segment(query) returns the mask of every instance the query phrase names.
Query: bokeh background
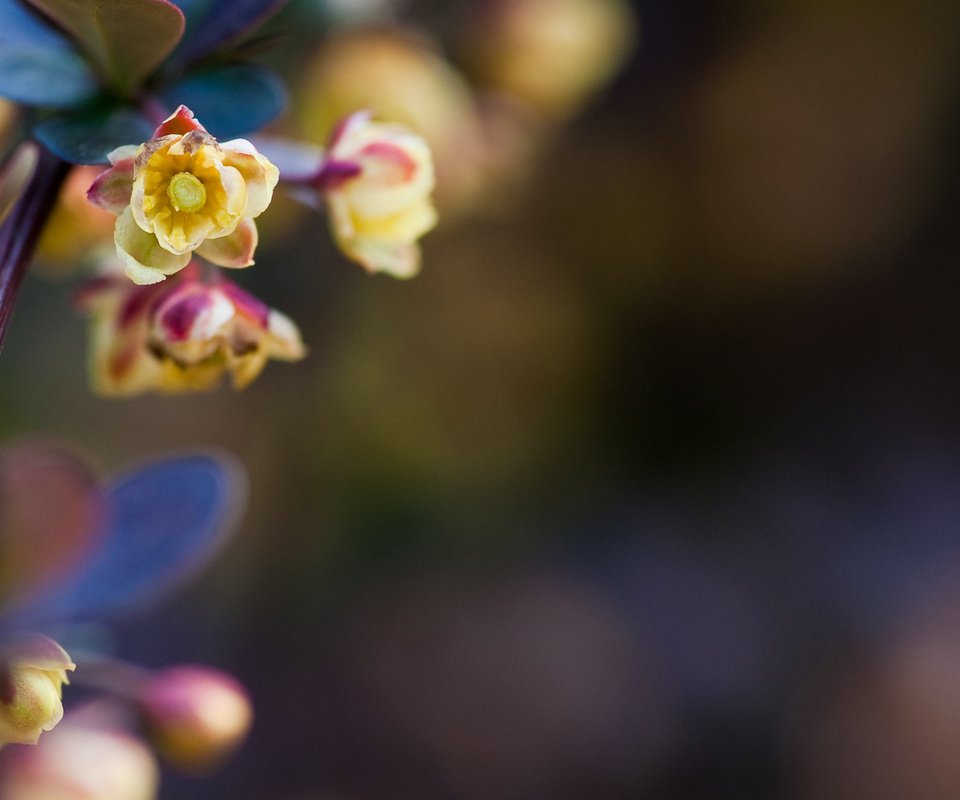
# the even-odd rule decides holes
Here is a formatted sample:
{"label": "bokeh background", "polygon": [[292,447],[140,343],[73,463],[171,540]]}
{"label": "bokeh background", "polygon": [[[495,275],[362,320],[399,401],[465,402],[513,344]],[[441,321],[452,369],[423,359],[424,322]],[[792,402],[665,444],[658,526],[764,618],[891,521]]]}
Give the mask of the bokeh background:
{"label": "bokeh background", "polygon": [[[946,0],[637,1],[628,7],[635,27],[574,25],[587,44],[567,57],[559,44],[519,56],[487,26],[495,2],[295,3],[272,24],[285,45],[263,53],[290,78],[295,103],[276,130],[319,139],[331,119],[356,103],[372,104],[418,127],[436,148],[442,225],[425,239],[425,270],[411,283],[370,277],[336,253],[320,219],[281,199],[264,218],[258,264],[236,280],[297,320],[312,354],[300,365],[273,365],[247,392],[111,401],[94,398],[84,385],[85,322],[68,310],[77,265],[57,262],[54,244],[25,287],[2,358],[0,437],[39,432],[78,444],[106,473],[152,452],[209,444],[233,450],[251,473],[250,509],[234,546],[195,587],[117,632],[117,654],[151,665],[204,661],[237,673],[254,695],[257,724],[243,751],[213,777],[164,777],[163,798],[258,800],[706,800],[732,798],[947,800],[960,794],[960,502],[960,172],[960,6]],[[562,0],[538,0],[533,30],[546,30],[565,13]],[[602,65],[607,75],[587,79],[569,66]]]}

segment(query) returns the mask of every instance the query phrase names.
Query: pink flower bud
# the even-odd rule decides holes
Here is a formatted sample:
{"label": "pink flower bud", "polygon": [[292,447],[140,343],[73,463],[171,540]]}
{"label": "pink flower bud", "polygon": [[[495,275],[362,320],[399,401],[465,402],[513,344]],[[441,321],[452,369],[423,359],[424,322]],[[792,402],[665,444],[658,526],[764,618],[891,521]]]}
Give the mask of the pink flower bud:
{"label": "pink flower bud", "polygon": [[173,765],[186,771],[203,771],[215,766],[237,748],[245,738],[251,726],[253,714],[249,698],[242,685],[226,673],[203,666],[181,666],[162,671],[146,683],[140,698],[141,713],[148,736],[160,754]]}
{"label": "pink flower bud", "polygon": [[68,717],[56,730],[44,737],[36,747],[12,749],[4,754],[5,758],[0,775],[0,800],[142,800],[154,800],[158,791],[159,773],[155,758],[145,745],[127,733],[111,727],[103,727],[80,713]]}

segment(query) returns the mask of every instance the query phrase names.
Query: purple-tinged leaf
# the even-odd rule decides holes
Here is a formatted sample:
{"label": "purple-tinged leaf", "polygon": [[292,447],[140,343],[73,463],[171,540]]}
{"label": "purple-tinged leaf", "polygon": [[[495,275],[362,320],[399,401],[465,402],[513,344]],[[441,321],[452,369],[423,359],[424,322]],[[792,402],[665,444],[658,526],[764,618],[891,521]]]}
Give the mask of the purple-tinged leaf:
{"label": "purple-tinged leaf", "polygon": [[159,96],[169,108],[182,104],[188,106],[207,130],[221,140],[237,137],[259,129],[277,116],[285,108],[287,100],[285,87],[280,79],[271,71],[263,67],[247,64],[232,64],[192,75],[164,90]]}
{"label": "purple-tinged leaf", "polygon": [[35,171],[39,155],[39,147],[33,142],[23,142],[14,151],[0,168],[0,223],[2,223],[24,191]]}
{"label": "purple-tinged leaf", "polygon": [[74,38],[96,66],[103,78],[113,87],[124,94],[133,90],[172,52],[183,35],[185,24],[184,12],[167,0],[26,0],[44,13]]}
{"label": "purple-tinged leaf", "polygon": [[46,588],[69,571],[79,560],[92,551],[102,527],[104,500],[95,475],[79,460],[56,446],[24,443],[6,448],[0,453],[0,592],[8,602],[16,602]]}
{"label": "purple-tinged leaf", "polygon": [[74,572],[18,614],[18,621],[28,624],[51,623],[72,619],[91,620],[122,616],[153,601],[198,573],[213,557],[230,536],[244,506],[246,491],[245,475],[238,463],[224,455],[194,454],[150,462],[116,479],[106,490],[104,534],[100,546]]}
{"label": "purple-tinged leaf", "polygon": [[265,22],[285,5],[288,0],[213,0],[209,5],[209,9],[182,44],[175,56],[177,63],[190,63],[201,59],[239,40]]}
{"label": "purple-tinged leaf", "polygon": [[36,125],[33,132],[37,139],[63,160],[76,164],[107,164],[109,153],[118,147],[131,144],[140,144],[151,137],[154,125],[139,112],[129,108],[116,108],[111,110],[87,111],[70,113],[65,112],[46,118]]}

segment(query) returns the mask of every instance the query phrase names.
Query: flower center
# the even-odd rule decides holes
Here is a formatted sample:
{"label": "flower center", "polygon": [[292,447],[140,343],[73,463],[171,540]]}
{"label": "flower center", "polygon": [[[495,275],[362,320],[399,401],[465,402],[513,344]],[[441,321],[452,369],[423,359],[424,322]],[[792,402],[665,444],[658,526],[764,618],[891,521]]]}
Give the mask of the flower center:
{"label": "flower center", "polygon": [[181,172],[173,176],[170,181],[167,190],[169,198],[175,210],[189,213],[193,213],[202,209],[206,202],[206,193],[205,188],[201,181],[191,173]]}

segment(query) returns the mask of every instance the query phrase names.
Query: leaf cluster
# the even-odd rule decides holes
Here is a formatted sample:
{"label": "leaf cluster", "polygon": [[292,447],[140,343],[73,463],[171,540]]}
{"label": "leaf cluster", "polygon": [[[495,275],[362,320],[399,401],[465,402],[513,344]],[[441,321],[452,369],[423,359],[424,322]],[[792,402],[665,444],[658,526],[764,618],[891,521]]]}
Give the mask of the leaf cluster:
{"label": "leaf cluster", "polygon": [[242,61],[241,41],[284,4],[282,0],[85,0],[0,0],[0,94],[30,109],[29,125],[32,135],[63,160],[80,164],[105,163],[107,154],[117,146],[145,141],[165,113],[182,103],[192,108],[216,137],[231,138],[257,130],[282,111],[287,101],[284,87],[277,75],[265,67]]}

